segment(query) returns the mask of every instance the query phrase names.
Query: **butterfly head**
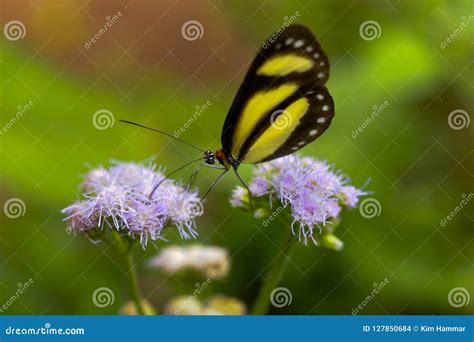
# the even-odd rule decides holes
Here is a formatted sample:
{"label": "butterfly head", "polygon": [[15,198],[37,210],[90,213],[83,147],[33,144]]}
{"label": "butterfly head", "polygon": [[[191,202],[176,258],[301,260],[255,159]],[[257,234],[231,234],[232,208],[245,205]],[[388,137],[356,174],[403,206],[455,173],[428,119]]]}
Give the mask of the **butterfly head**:
{"label": "butterfly head", "polygon": [[216,155],[211,150],[207,150],[204,152],[204,156],[205,164],[208,165],[212,165],[216,164],[217,160]]}
{"label": "butterfly head", "polygon": [[223,149],[219,149],[221,150],[217,150],[214,154],[211,150],[210,152],[209,150],[205,152],[205,163],[209,165],[213,165],[218,162],[222,165],[228,170],[229,170],[232,164],[232,161]]}
{"label": "butterfly head", "polygon": [[228,158],[225,152],[222,149],[215,152],[210,151],[212,150],[207,150],[204,152],[204,156],[205,164],[208,165],[214,165],[218,162],[222,165],[227,169],[229,169],[230,165]]}

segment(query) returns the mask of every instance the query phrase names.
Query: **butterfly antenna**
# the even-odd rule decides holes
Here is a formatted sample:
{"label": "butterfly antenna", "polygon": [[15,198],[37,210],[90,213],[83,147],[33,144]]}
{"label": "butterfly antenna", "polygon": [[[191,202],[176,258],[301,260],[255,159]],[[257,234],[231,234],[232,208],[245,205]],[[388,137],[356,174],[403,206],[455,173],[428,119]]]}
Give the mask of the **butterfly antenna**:
{"label": "butterfly antenna", "polygon": [[153,189],[150,194],[149,196],[150,200],[157,189],[165,180],[169,179],[169,177],[187,167],[193,163],[197,162],[198,161],[206,159],[204,158],[206,157],[201,157],[201,158],[188,162],[182,166],[166,175],[163,179],[158,182]]}
{"label": "butterfly antenna", "polygon": [[149,127],[133,122],[126,120],[118,120],[121,122],[136,126],[153,131],[167,136],[183,143],[198,150],[202,152],[204,152],[206,151],[198,147],[171,134],[166,132],[162,131]]}

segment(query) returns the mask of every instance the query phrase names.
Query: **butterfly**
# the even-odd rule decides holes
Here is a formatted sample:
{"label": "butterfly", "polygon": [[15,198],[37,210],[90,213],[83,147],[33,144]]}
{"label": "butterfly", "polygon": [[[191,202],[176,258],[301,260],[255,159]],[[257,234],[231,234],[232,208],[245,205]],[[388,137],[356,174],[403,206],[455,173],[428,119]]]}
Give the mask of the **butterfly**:
{"label": "butterfly", "polygon": [[[197,160],[204,160],[204,165],[213,166],[218,163],[223,172],[215,179],[205,197],[224,174],[233,169],[237,176],[248,190],[247,186],[237,171],[241,164],[254,164],[267,161],[293,153],[315,140],[328,128],[334,115],[334,102],[325,85],[329,77],[329,61],[313,33],[306,26],[294,24],[276,33],[265,42],[252,63],[236,95],[224,122],[221,135],[222,148],[214,152],[210,150],[201,150],[205,155]],[[182,140],[164,132],[156,130],[178,140]],[[174,172],[178,171],[195,161],[192,161]],[[148,128],[128,121],[121,121]],[[194,146],[184,141],[188,145]]]}

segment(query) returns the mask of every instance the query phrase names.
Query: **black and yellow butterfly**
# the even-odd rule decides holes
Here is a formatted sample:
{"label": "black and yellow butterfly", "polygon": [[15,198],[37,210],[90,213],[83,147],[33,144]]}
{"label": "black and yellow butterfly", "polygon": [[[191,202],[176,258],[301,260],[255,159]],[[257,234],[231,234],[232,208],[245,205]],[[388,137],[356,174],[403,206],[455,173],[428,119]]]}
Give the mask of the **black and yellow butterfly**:
{"label": "black and yellow butterfly", "polygon": [[[259,52],[251,65],[226,117],[221,135],[222,148],[216,152],[200,150],[204,153],[205,164],[212,166],[220,162],[224,171],[213,183],[212,187],[228,170],[233,169],[241,181],[245,184],[237,172],[240,163],[252,164],[267,161],[293,153],[316,139],[328,128],[334,115],[334,105],[333,100],[325,86],[329,76],[329,62],[319,43],[313,34],[307,27],[300,25],[292,25],[287,28],[275,39],[269,39],[270,44],[266,44]],[[179,139],[166,133],[158,131],[174,138]]]}

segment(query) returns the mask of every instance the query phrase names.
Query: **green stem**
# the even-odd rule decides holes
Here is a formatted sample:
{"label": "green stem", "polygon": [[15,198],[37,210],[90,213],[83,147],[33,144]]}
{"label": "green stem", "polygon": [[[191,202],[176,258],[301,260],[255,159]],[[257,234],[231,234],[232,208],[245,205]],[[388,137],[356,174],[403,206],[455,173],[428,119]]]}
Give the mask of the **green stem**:
{"label": "green stem", "polygon": [[119,253],[123,255],[126,264],[128,276],[130,287],[130,292],[132,299],[135,304],[137,311],[140,315],[145,315],[144,309],[142,303],[142,297],[140,291],[137,274],[136,274],[134,262],[133,263],[134,257],[135,241],[128,239],[119,233],[114,231],[113,235],[114,239],[115,247]]}
{"label": "green stem", "polygon": [[125,255],[128,270],[130,285],[131,296],[137,308],[137,312],[141,315],[145,315],[144,309],[142,303],[142,298],[139,287],[138,278],[135,270],[135,266],[133,260],[133,248],[130,248],[128,252]]}
{"label": "green stem", "polygon": [[271,292],[278,286],[287,267],[289,262],[291,253],[294,245],[297,240],[292,234],[290,229],[286,229],[286,233],[281,242],[278,251],[280,254],[277,256],[270,269],[257,298],[251,312],[254,315],[263,315],[267,313],[270,303]]}

